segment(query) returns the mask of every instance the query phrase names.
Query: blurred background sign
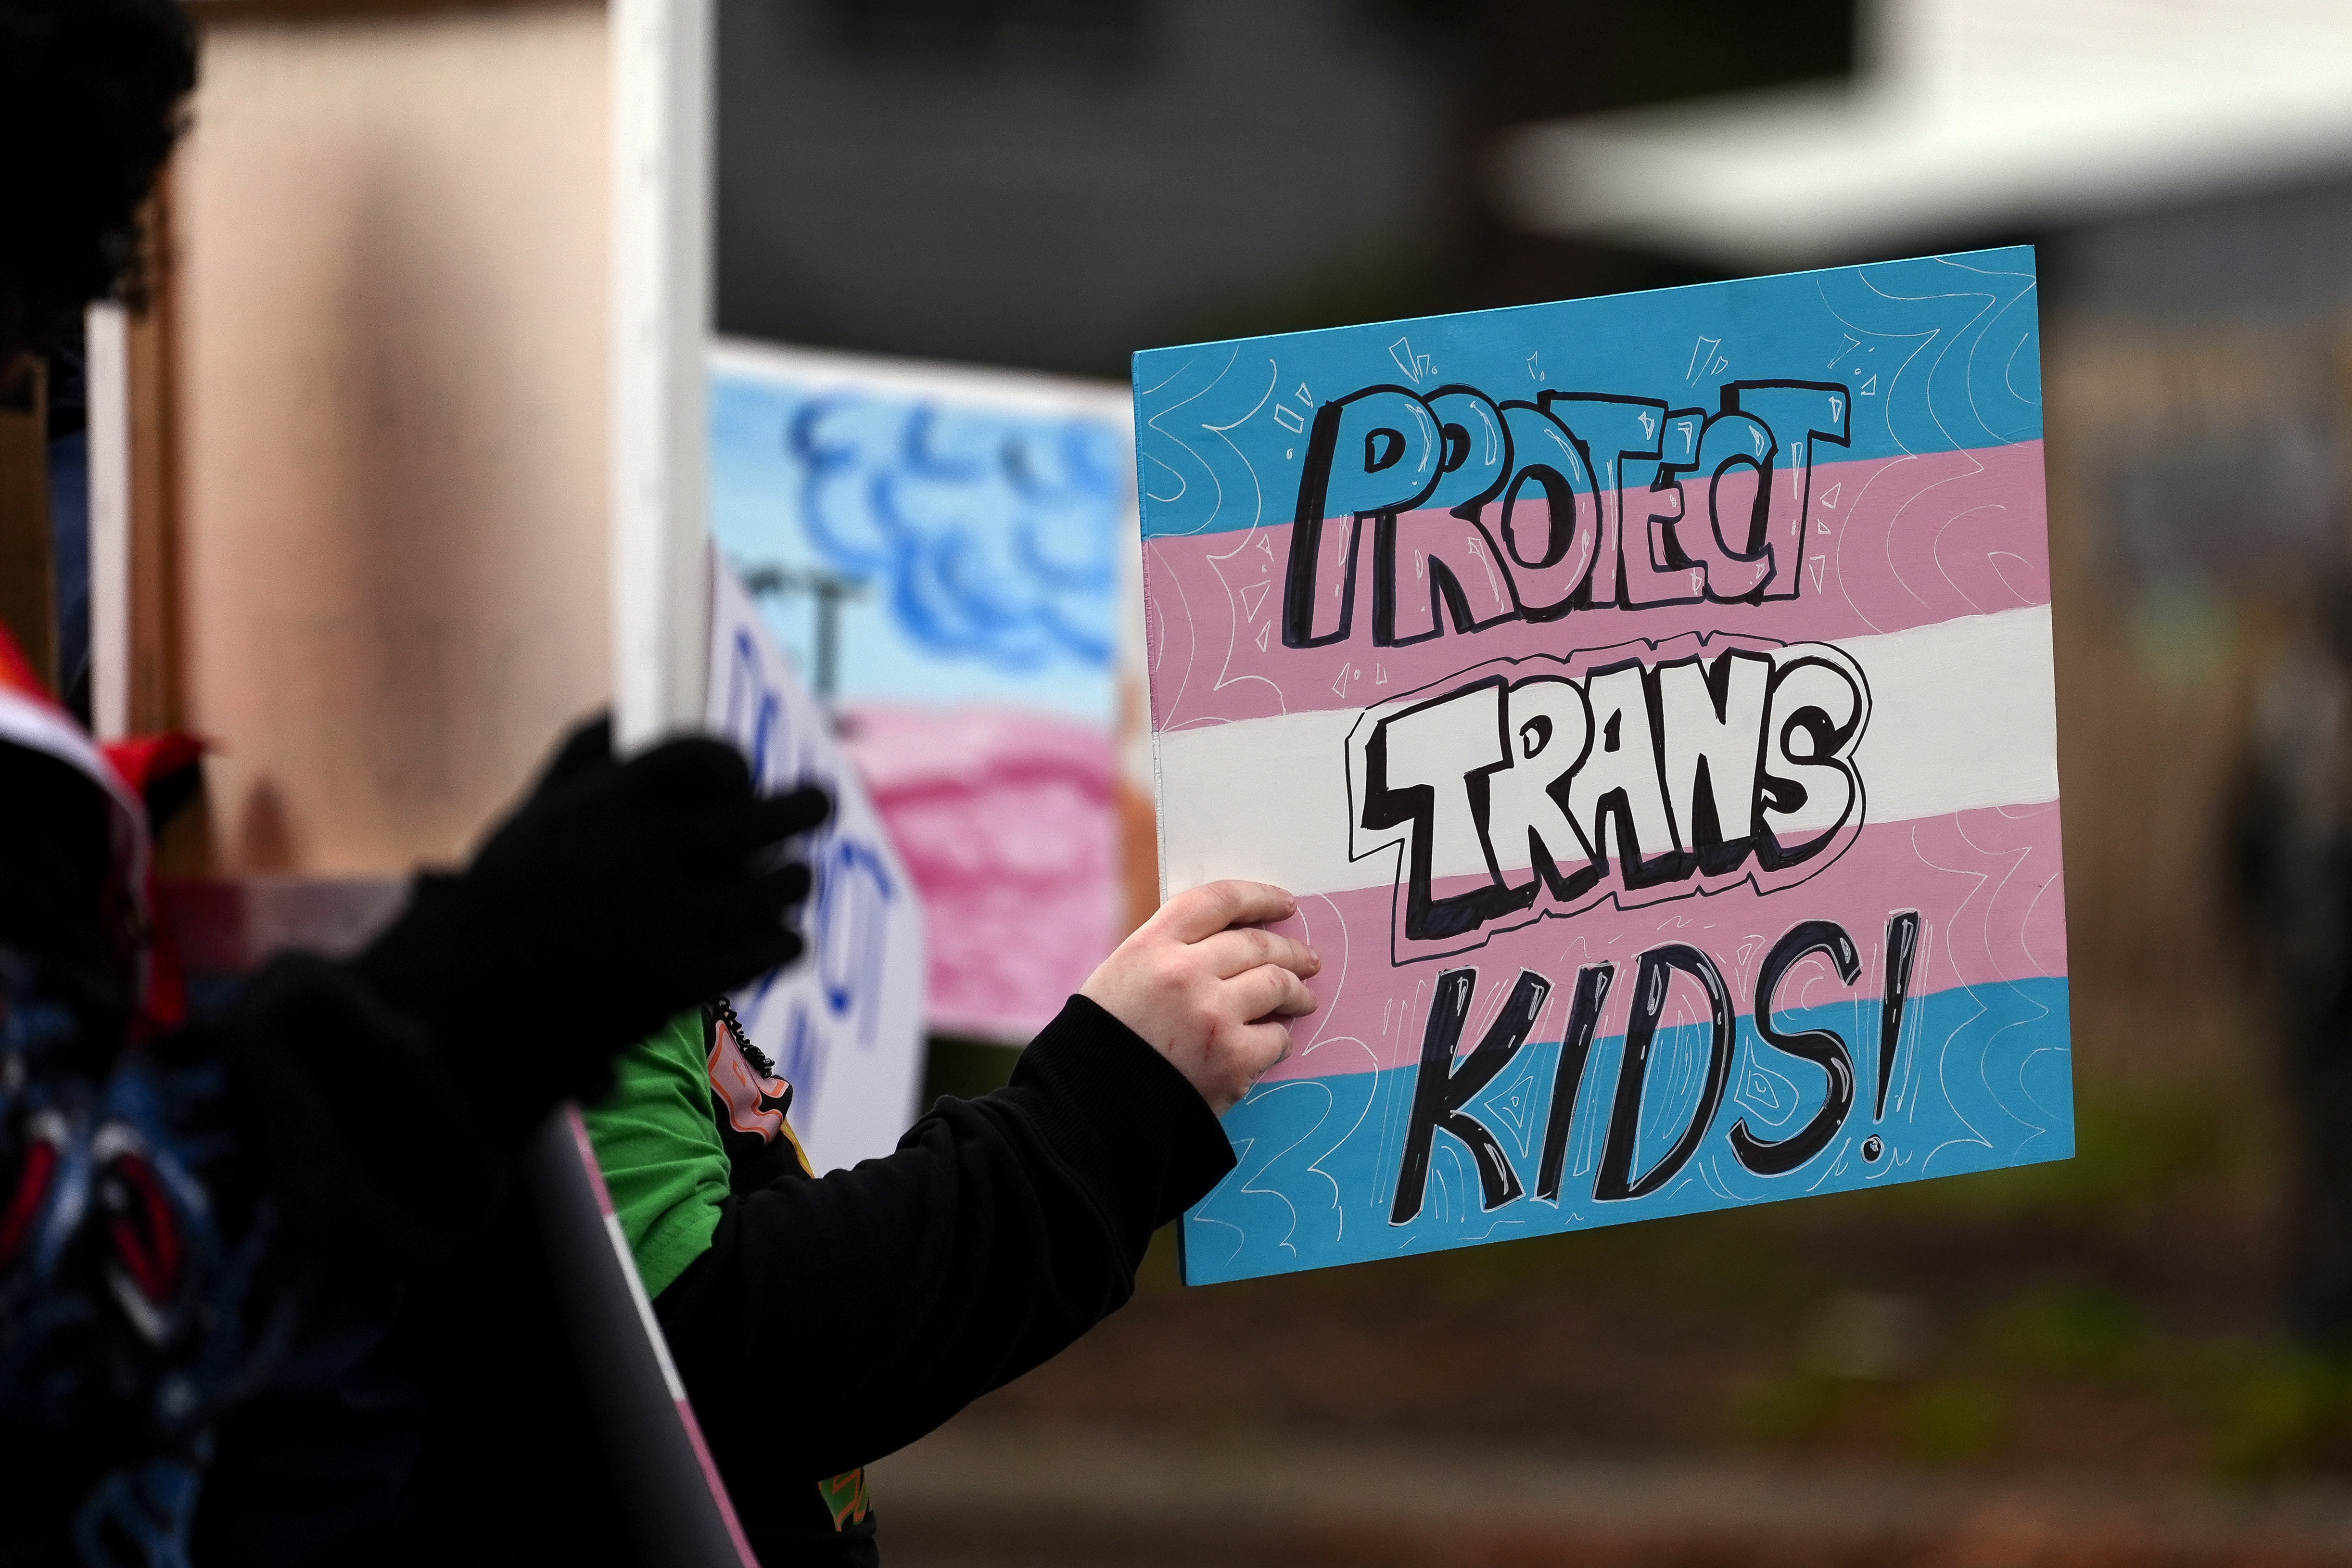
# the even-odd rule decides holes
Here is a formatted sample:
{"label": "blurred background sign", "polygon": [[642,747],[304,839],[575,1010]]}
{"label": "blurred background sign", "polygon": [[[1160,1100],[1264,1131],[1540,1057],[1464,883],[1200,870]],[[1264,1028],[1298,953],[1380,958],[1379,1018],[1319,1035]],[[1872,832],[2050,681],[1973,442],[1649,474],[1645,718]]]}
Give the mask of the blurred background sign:
{"label": "blurred background sign", "polygon": [[817,881],[799,922],[809,942],[806,957],[740,988],[731,999],[751,1038],[794,1088],[790,1120],[817,1173],[888,1154],[914,1117],[924,1058],[924,909],[862,780],[835,739],[830,719],[779,651],[753,599],[713,551],[707,726],[742,749],[762,793],[780,794],[805,783],[820,784],[834,797],[834,813],[803,850]]}
{"label": "blurred background sign", "polygon": [[838,715],[842,748],[857,762],[930,914],[929,1022],[940,1033],[1020,1044],[1048,1021],[1125,930],[1119,730],[1136,677],[1133,463],[1124,390],[1070,380],[725,342],[710,359],[711,531],[782,645]]}

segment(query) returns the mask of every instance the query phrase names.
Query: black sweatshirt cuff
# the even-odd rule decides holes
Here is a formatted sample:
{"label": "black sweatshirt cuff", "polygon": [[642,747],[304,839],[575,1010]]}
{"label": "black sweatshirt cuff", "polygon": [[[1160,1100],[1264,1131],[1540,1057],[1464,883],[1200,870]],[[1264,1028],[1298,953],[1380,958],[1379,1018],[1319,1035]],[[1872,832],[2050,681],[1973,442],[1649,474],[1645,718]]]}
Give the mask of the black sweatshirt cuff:
{"label": "black sweatshirt cuff", "polygon": [[1034,1094],[1031,1109],[1038,1128],[1094,1187],[1111,1200],[1116,1214],[1148,1215],[1148,1228],[1156,1229],[1201,1199],[1236,1163],[1229,1140],[1205,1100],[1175,1067],[1118,1019],[1085,996],[1072,995],[1062,1011],[1024,1052],[1008,1087]]}

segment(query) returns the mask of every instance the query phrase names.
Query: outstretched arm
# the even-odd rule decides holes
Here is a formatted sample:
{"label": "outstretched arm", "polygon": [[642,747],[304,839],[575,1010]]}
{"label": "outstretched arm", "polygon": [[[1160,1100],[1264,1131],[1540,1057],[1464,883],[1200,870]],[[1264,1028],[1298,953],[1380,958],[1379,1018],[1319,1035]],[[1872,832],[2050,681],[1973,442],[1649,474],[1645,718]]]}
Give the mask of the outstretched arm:
{"label": "outstretched arm", "polygon": [[709,1248],[660,1296],[656,1310],[714,1453],[739,1498],[789,1479],[824,1477],[875,1459],[929,1432],[972,1399],[1047,1359],[1126,1300],[1151,1232],[1199,1199],[1234,1163],[1216,1116],[1288,1049],[1289,1021],[1317,1005],[1304,981],[1320,967],[1311,948],[1255,927],[1293,912],[1289,895],[1258,883],[1219,883],[1176,897],[1111,956],[1024,1054],[1008,1088],[973,1101],[943,1100],[888,1157],[813,1180],[784,1179],[727,1205]]}

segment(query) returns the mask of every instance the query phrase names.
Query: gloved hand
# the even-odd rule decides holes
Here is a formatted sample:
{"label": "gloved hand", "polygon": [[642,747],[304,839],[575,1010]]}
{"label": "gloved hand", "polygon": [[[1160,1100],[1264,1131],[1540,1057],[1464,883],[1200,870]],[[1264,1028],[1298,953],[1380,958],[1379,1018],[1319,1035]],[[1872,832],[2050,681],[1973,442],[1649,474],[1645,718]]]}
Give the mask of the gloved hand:
{"label": "gloved hand", "polygon": [[740,753],[714,739],[679,739],[620,764],[612,758],[609,720],[595,721],[571,736],[530,797],[496,831],[461,875],[420,877],[408,909],[353,964],[383,1000],[425,1023],[482,1113],[485,1132],[502,1144],[520,1140],[559,1100],[586,1094],[607,1080],[609,1058],[682,1010],[797,957],[803,944],[784,919],[812,887],[808,868],[783,858],[782,841],[820,826],[831,809],[826,795],[814,787],[761,799]]}

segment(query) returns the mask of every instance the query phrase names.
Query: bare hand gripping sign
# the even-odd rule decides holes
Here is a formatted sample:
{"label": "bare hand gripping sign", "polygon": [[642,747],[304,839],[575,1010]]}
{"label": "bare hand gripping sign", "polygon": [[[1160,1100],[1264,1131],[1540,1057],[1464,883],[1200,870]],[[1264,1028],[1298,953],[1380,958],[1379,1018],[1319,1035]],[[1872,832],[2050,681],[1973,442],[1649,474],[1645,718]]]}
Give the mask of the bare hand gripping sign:
{"label": "bare hand gripping sign", "polygon": [[1250,876],[1290,887],[1327,964],[1294,1053],[1225,1118],[1241,1165],[1183,1221],[1185,1276],[1195,1283],[2056,1158],[2072,1153],[2071,1081],[2032,252],[2011,249],[1138,354],[1136,385],[1151,687],[1166,886]]}

